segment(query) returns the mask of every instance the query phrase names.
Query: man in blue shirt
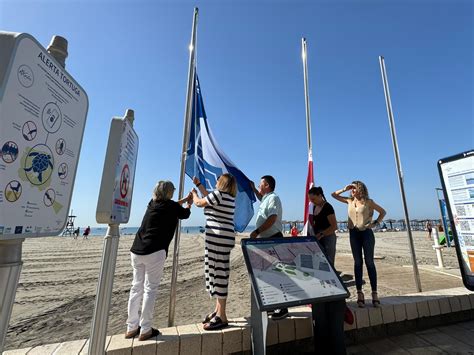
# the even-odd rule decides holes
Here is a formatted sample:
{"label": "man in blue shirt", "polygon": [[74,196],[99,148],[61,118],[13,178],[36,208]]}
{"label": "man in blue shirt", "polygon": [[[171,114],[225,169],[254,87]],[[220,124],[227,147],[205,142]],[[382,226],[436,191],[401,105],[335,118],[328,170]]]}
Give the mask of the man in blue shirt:
{"label": "man in blue shirt", "polygon": [[256,196],[261,202],[257,213],[256,226],[257,227],[250,235],[251,238],[274,238],[283,237],[282,230],[282,205],[279,197],[275,193],[274,191],[276,183],[274,178],[269,175],[264,175],[261,179],[258,189],[258,191],[252,183],[253,190]]}
{"label": "man in blue shirt", "polygon": [[[274,190],[276,185],[275,179],[271,175],[266,175],[261,178],[258,190],[252,182],[253,189],[256,196],[261,202],[257,214],[256,225],[256,229],[250,234],[250,238],[282,238],[282,205],[279,197],[275,194]],[[272,319],[277,320],[285,318],[289,315],[287,308],[273,310]]]}

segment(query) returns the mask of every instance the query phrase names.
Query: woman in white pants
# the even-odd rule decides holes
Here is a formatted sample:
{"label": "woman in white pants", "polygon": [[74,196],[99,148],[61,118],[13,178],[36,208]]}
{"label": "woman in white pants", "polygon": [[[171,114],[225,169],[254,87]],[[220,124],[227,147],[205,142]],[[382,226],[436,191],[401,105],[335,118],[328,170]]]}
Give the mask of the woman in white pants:
{"label": "woman in white pants", "polygon": [[[170,243],[173,237],[179,219],[189,219],[192,200],[192,193],[178,202],[171,200],[175,189],[171,181],[159,181],[153,190],[153,198],[149,203],[140,228],[136,234],[131,250],[131,262],[133,269],[133,279],[128,304],[127,330],[124,338],[132,338],[139,335],[138,341],[147,340],[160,334],[159,330],[152,328],[155,301]],[[187,201],[186,208],[180,206]],[[139,313],[141,308],[141,316]]]}

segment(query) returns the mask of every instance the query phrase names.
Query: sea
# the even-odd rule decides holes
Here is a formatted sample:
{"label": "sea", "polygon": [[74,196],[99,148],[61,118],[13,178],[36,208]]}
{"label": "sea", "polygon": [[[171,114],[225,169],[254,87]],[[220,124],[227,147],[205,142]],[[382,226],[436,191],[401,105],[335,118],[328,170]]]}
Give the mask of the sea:
{"label": "sea", "polygon": [[[181,226],[181,233],[192,234],[204,234],[205,231],[204,226]],[[98,228],[91,227],[91,231],[90,236],[105,236],[107,231],[107,227],[96,227]],[[138,231],[139,227],[129,227],[125,226],[120,228],[120,235],[126,235],[134,234]],[[250,225],[245,229],[244,233],[248,232],[249,233],[255,229],[255,225]],[[81,226],[81,236],[85,228]]]}
{"label": "sea", "polygon": [[[406,230],[405,225],[403,220],[391,220],[393,221],[387,220],[378,228],[385,228],[388,230],[392,230],[401,231]],[[204,226],[182,226],[180,231],[184,234],[190,234],[194,235],[199,234],[204,234],[205,231]],[[90,236],[106,236],[107,227],[92,227]],[[132,227],[124,226],[120,228],[120,234],[125,235],[136,234],[139,228],[140,227]],[[414,219],[411,224],[413,230],[422,231],[420,230],[425,230],[425,220],[419,221]],[[338,222],[338,232],[347,232],[347,222]],[[248,225],[243,233],[250,233],[256,228],[255,225]],[[284,232],[290,233],[290,223],[284,223]],[[303,228],[303,223],[297,221],[296,225],[300,232]],[[81,236],[85,228],[85,227],[80,226],[80,234]],[[435,225],[441,221],[436,220],[431,220]]]}

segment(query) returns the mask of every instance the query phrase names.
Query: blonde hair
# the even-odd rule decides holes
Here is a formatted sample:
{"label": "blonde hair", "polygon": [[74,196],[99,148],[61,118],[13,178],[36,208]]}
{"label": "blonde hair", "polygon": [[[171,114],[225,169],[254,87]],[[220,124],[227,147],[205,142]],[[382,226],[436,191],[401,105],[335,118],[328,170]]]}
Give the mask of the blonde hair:
{"label": "blonde hair", "polygon": [[152,196],[153,196],[153,200],[158,201],[166,201],[171,199],[175,190],[175,188],[172,182],[170,181],[159,181],[154,188]]}
{"label": "blonde hair", "polygon": [[217,185],[216,186],[218,190],[224,192],[228,193],[232,196],[235,197],[237,194],[237,185],[236,180],[234,176],[228,173],[224,173],[226,174],[221,175],[217,181]]}
{"label": "blonde hair", "polygon": [[363,182],[359,181],[353,181],[352,184],[353,185],[355,186],[357,191],[359,192],[361,199],[369,200],[369,195],[368,190],[366,186]]}

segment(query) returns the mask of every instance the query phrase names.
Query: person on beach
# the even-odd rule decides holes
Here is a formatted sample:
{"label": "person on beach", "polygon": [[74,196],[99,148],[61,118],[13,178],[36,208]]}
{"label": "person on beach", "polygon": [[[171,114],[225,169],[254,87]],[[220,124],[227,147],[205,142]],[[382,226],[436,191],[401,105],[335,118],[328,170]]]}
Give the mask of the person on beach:
{"label": "person on beach", "polygon": [[207,315],[202,322],[204,330],[216,330],[224,328],[228,326],[228,321],[226,313],[226,302],[228,294],[228,284],[230,272],[230,254],[235,244],[234,216],[235,204],[235,198],[237,194],[237,183],[235,177],[230,174],[226,173],[217,178],[216,189],[211,192],[207,191],[198,178],[193,177],[193,182],[203,198],[200,198],[196,190],[192,189],[193,200],[194,204],[198,207],[204,208],[204,213],[206,217],[205,236],[205,271],[206,289],[209,293],[211,298],[217,299],[214,311]]}
{"label": "person on beach", "polygon": [[[184,198],[176,202],[172,200],[175,188],[171,181],[159,181],[153,189],[152,198],[149,202],[140,227],[136,234],[130,252],[133,271],[133,279],[128,304],[127,330],[124,337],[128,339],[139,335],[138,341],[147,340],[160,334],[159,330],[152,328],[155,302],[160,281],[162,276],[165,260],[168,254],[169,245],[173,238],[179,219],[188,219],[191,213],[192,197],[191,192]],[[186,207],[181,206],[186,202]],[[141,309],[141,316],[138,315]]]}
{"label": "person on beach", "polygon": [[427,221],[426,224],[426,229],[428,233],[428,240],[431,240],[432,228],[432,226],[431,221]]}
{"label": "person on beach", "polygon": [[83,234],[83,239],[88,239],[88,237],[90,233],[91,229],[89,225],[84,231]]}
{"label": "person on beach", "polygon": [[80,227],[78,227],[78,228],[74,230],[73,234],[73,238],[76,239],[77,239],[78,235],[79,237],[80,231]]}
{"label": "person on beach", "polygon": [[[310,217],[310,221],[314,235],[318,239],[325,254],[336,272],[335,265],[336,245],[337,237],[335,233],[337,229],[337,221],[334,209],[325,197],[322,187],[312,187],[308,192],[308,196],[314,207]],[[349,324],[352,325],[354,321],[354,317],[352,311],[345,305],[344,316],[344,321]]]}
{"label": "person on beach", "polygon": [[[258,189],[256,188],[254,183],[250,183],[256,196],[261,202],[257,214],[256,225],[256,229],[250,233],[250,238],[282,238],[282,206],[280,198],[275,193],[276,181],[271,175],[266,175],[261,178]],[[272,319],[277,320],[285,318],[289,315],[287,308],[273,310]]]}
{"label": "person on beach", "polygon": [[299,231],[297,227],[296,226],[296,222],[291,229],[290,231],[290,235],[293,237],[297,237],[299,233]]}
{"label": "person on beach", "polygon": [[314,235],[319,241],[330,263],[334,267],[335,263],[336,245],[336,236],[335,232],[337,229],[337,222],[334,210],[331,204],[327,202],[321,187],[312,187],[308,192],[309,200],[313,203],[314,207],[310,218]]}
{"label": "person on beach", "polygon": [[[341,202],[348,204],[348,224],[351,248],[354,260],[354,270],[357,293],[357,303],[360,308],[365,307],[365,301],[362,289],[363,261],[362,252],[363,253],[372,291],[372,303],[374,307],[378,307],[380,303],[377,292],[377,278],[376,269],[374,261],[374,255],[375,237],[372,228],[380,224],[386,214],[385,210],[371,199],[369,197],[368,189],[364,183],[360,181],[353,181],[352,183],[339,190],[332,193],[332,197]],[[351,197],[344,197],[339,195],[350,190],[351,192]],[[373,220],[373,215],[375,209],[379,214],[377,219]]]}

